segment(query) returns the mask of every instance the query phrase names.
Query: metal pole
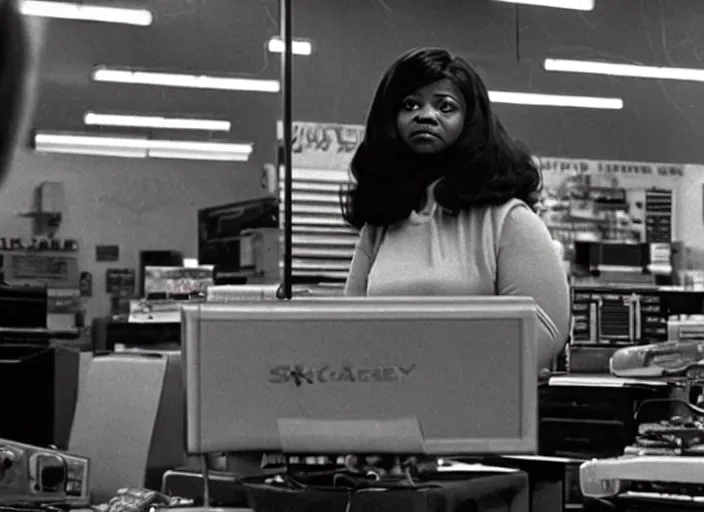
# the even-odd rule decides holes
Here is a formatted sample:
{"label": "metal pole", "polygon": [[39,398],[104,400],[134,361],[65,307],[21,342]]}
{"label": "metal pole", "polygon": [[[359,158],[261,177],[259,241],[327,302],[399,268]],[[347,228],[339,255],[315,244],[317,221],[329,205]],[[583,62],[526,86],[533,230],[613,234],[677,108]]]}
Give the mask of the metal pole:
{"label": "metal pole", "polygon": [[282,77],[281,84],[283,121],[283,138],[281,152],[284,169],[284,244],[283,299],[291,299],[292,295],[292,165],[291,158],[292,136],[292,39],[291,0],[280,0],[279,4],[280,12],[280,19],[281,39],[284,44],[284,51],[282,55]]}

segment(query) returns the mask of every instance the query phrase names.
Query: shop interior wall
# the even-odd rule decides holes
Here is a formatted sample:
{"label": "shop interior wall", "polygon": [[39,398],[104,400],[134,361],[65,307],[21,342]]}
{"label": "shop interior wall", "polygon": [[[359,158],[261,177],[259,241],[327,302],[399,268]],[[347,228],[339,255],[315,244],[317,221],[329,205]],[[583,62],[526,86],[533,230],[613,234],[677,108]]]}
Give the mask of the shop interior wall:
{"label": "shop interior wall", "polygon": [[[294,0],[294,36],[314,41],[312,56],[295,56],[294,113],[295,120],[363,124],[375,88],[384,70],[402,52],[413,46],[430,45],[447,47],[472,61],[493,90],[593,95],[625,98],[625,110],[614,111],[497,105],[496,110],[513,135],[528,144],[536,155],[563,157],[704,164],[704,84],[649,81],[542,72],[541,62],[546,56],[608,59],[656,65],[700,67],[699,47],[704,46],[704,32],[693,29],[704,20],[704,2],[681,0],[675,5],[664,0],[634,0],[604,1],[591,13],[514,6],[482,0],[457,2],[448,0]],[[67,209],[61,235],[83,240],[82,268],[94,272],[95,299],[89,303],[89,314],[107,312],[108,299],[103,292],[104,266],[94,261],[95,244],[120,244],[122,260],[109,266],[136,267],[139,249],[177,249],[195,257],[196,231],[195,213],[198,208],[259,195],[260,165],[274,159],[275,122],[280,116],[278,95],[151,88],[90,83],[90,69],[97,63],[212,73],[226,72],[261,78],[279,77],[278,58],[264,51],[265,40],[277,32],[277,2],[272,0],[212,0],[201,2],[182,0],[152,0],[158,20],[147,32],[107,25],[49,24],[35,128],[80,130],[85,110],[134,111],[226,117],[233,122],[232,139],[254,141],[257,150],[248,164],[41,156],[24,147],[16,161],[12,176],[0,194],[0,232],[10,235],[28,234],[28,222],[15,216],[30,206],[32,187],[46,179],[64,182]]]}
{"label": "shop interior wall", "polygon": [[701,68],[704,31],[696,29],[704,23],[704,1],[636,0],[598,1],[595,11],[585,12],[511,5],[488,0],[456,1],[418,0],[340,0],[333,2],[294,0],[294,36],[313,40],[316,44],[314,55],[296,59],[295,118],[304,121],[363,123],[374,90],[385,69],[402,52],[413,46],[434,45],[448,48],[473,62],[491,90],[615,97],[624,98],[625,108],[617,111],[505,105],[496,105],[496,111],[514,136],[528,144],[534,153],[547,156],[655,162],[704,163],[704,82],[672,82],[547,72],[541,69],[545,57],[596,59],[659,66]]}
{"label": "shop interior wall", "polygon": [[[17,157],[14,170],[0,194],[0,228],[6,236],[30,236],[30,221],[15,214],[30,210],[34,185],[45,180],[60,181],[64,185],[66,205],[60,233],[67,238],[76,238],[82,247],[79,255],[80,269],[93,273],[93,297],[86,301],[88,315],[92,317],[109,313],[109,298],[105,292],[105,273],[108,268],[138,268],[138,250],[181,250],[186,257],[196,257],[196,215],[199,208],[261,196],[258,169],[251,165],[202,164],[198,162],[134,161],[63,156],[47,158],[24,152]],[[95,261],[95,245],[119,245],[120,261],[107,263]]]}
{"label": "shop interior wall", "polygon": [[535,155],[555,157],[688,164],[677,197],[678,233],[688,244],[704,252],[704,228],[702,198],[704,179],[704,115],[704,82],[661,81],[545,72],[542,68],[545,57],[604,60],[658,66],[701,68],[704,32],[695,29],[704,22],[704,2],[689,0],[675,3],[664,0],[640,0],[598,1],[593,13],[513,5],[481,0],[462,2],[438,2],[434,0],[395,0],[318,2],[314,0],[294,0],[294,36],[315,41],[315,55],[296,59],[294,118],[303,121],[362,124],[380,77],[395,58],[409,47],[426,45],[445,47],[467,58],[479,70],[489,89],[498,90],[624,98],[624,110],[599,110],[509,105],[494,105],[497,113],[512,135],[527,144]]}
{"label": "shop interior wall", "polygon": [[[90,318],[109,313],[109,298],[105,292],[105,272],[107,268],[137,268],[139,250],[179,250],[187,257],[197,257],[197,209],[262,196],[261,171],[263,163],[275,161],[276,132],[280,95],[274,94],[205,91],[94,83],[89,78],[93,65],[102,64],[210,73],[233,71],[259,78],[279,78],[278,60],[265,53],[265,42],[277,29],[269,4],[256,0],[194,2],[175,0],[149,0],[157,14],[155,25],[146,29],[113,25],[51,20],[45,24],[40,86],[31,127],[44,130],[84,131],[83,114],[90,109],[108,113],[157,114],[231,120],[233,126],[227,140],[254,142],[255,151],[248,163],[177,160],[148,160],[84,156],[35,154],[30,148],[29,134],[22,142],[8,180],[0,191],[0,236],[31,236],[31,221],[16,215],[31,209],[34,187],[44,180],[63,182],[65,194],[64,219],[58,236],[80,240],[80,268],[93,273],[93,297],[85,301]],[[104,264],[95,260],[95,245],[112,244],[120,246],[120,260]],[[151,132],[153,136],[198,139],[218,138],[217,134]]]}

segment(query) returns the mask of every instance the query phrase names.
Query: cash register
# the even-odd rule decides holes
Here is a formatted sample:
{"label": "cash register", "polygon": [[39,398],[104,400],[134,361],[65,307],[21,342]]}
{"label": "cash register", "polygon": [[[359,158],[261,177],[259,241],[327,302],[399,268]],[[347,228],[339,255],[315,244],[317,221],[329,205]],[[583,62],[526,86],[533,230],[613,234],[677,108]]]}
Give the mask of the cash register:
{"label": "cash register", "polygon": [[[289,464],[293,458],[336,463],[334,454],[367,453],[413,453],[441,457],[453,467],[456,457],[470,458],[479,456],[505,454],[530,456],[537,451],[537,347],[535,341],[535,303],[530,299],[512,297],[470,298],[389,298],[359,299],[338,297],[281,301],[186,305],[182,311],[184,372],[186,391],[186,447],[190,454],[230,453],[233,459],[244,459],[245,452],[285,453]],[[497,483],[505,474],[524,479],[523,487],[477,486],[476,494],[497,493],[490,501],[504,510],[529,510],[528,476],[516,469],[520,461],[512,468],[498,468],[495,473]],[[235,498],[237,475],[206,470],[201,474],[211,503],[223,504],[220,499]],[[183,495],[175,484],[179,475],[183,482],[186,471],[165,475],[164,488]],[[556,506],[539,510],[562,510],[561,494]],[[260,472],[258,463],[249,469],[254,473]]]}

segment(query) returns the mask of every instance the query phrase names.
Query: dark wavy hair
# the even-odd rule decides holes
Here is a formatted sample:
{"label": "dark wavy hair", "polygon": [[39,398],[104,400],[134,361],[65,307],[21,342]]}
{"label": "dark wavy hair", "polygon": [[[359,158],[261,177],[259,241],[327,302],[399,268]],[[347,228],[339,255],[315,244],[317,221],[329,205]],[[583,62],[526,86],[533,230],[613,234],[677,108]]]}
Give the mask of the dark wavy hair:
{"label": "dark wavy hair", "polygon": [[9,163],[18,135],[18,130],[24,105],[25,87],[25,79],[28,65],[29,51],[24,23],[14,0],[0,0],[0,185],[9,169]]}
{"label": "dark wavy hair", "polygon": [[[367,120],[365,135],[352,160],[351,171],[356,183],[342,190],[341,201],[343,217],[347,223],[359,229],[365,224],[387,226],[406,219],[412,211],[420,208],[426,199],[426,191],[430,181],[441,178],[433,190],[436,202],[446,210],[456,213],[474,206],[499,205],[513,198],[524,200],[531,207],[535,206],[541,186],[541,175],[528,151],[510,137],[492,110],[487,89],[478,74],[465,60],[442,49],[425,48],[413,50],[400,57],[385,74],[376,91]],[[458,141],[440,154],[422,155],[413,153],[400,138],[397,129],[397,116],[406,97],[418,89],[443,79],[450,79],[463,95],[466,104],[465,125]],[[440,173],[429,176],[428,169],[438,169]]]}

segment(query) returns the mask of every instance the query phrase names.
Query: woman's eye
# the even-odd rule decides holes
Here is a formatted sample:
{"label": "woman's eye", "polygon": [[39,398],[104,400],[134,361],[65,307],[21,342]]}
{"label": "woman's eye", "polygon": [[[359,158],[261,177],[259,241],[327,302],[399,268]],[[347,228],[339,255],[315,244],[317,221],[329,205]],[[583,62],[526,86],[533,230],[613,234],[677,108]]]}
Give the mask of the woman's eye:
{"label": "woman's eye", "polygon": [[402,108],[405,110],[413,110],[418,107],[418,103],[414,101],[410,100],[407,100],[403,102],[403,104]]}
{"label": "woman's eye", "polygon": [[440,109],[442,112],[447,113],[453,112],[456,110],[456,106],[452,103],[448,102],[444,102],[446,103],[441,104]]}

